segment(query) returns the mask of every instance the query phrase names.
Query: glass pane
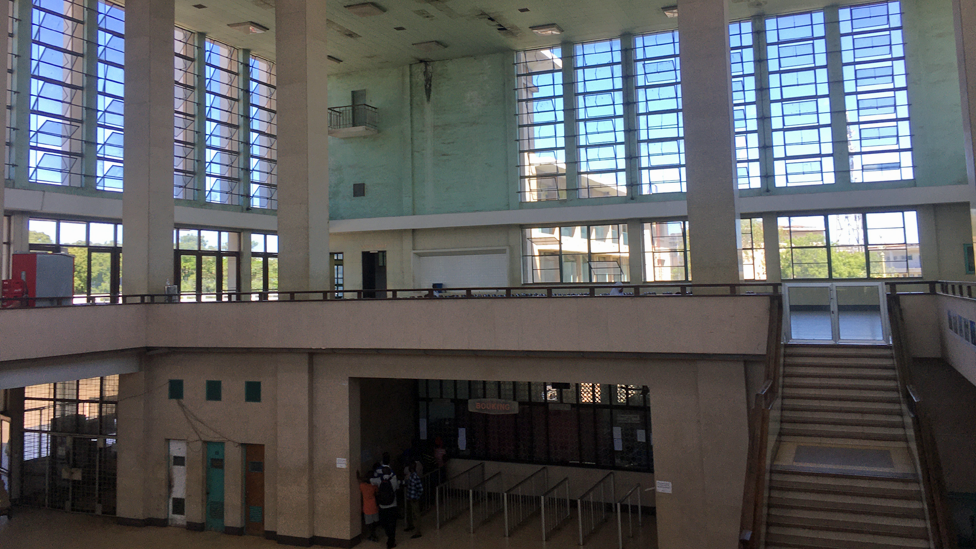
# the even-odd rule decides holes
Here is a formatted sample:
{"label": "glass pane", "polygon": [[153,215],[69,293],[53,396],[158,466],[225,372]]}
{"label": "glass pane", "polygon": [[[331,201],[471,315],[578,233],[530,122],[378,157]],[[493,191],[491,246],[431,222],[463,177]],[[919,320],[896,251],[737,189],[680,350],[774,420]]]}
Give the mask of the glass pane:
{"label": "glass pane", "polygon": [[91,294],[108,295],[111,291],[111,253],[105,252],[95,252],[91,254]]}
{"label": "glass pane", "polygon": [[199,249],[199,236],[197,230],[179,230],[178,249],[193,250]]}
{"label": "glass pane", "polygon": [[200,231],[200,250],[218,250],[219,237],[217,231]]}
{"label": "glass pane", "polygon": [[262,258],[257,258],[251,257],[251,291],[255,292],[266,291],[263,285],[264,267],[264,263]]}
{"label": "glass pane", "polygon": [[88,249],[84,247],[66,247],[61,250],[74,257],[74,288],[73,293],[77,296],[85,296],[87,293],[88,279],[88,260],[87,262]]}
{"label": "glass pane", "polygon": [[833,340],[830,307],[830,292],[828,287],[788,287],[789,312],[790,316],[791,340]]}
{"label": "glass pane", "polygon": [[254,253],[262,253],[265,251],[264,242],[264,235],[256,234],[251,234],[251,251]]}
{"label": "glass pane", "polygon": [[34,244],[52,244],[56,243],[56,239],[57,221],[51,221],[30,219],[28,223],[29,233],[29,243]]}
{"label": "glass pane", "polygon": [[267,243],[267,252],[277,254],[278,252],[278,235],[266,235]]}
{"label": "glass pane", "polygon": [[179,283],[181,293],[195,293],[197,289],[196,285],[197,257],[190,255],[182,255],[180,258],[180,273],[181,275]]}
{"label": "glass pane", "polygon": [[[215,293],[217,290],[217,258],[214,256],[203,256],[200,258],[201,280],[201,291],[204,293]],[[204,296],[203,301],[212,301],[216,299],[212,296]]]}
{"label": "glass pane", "polygon": [[882,327],[880,294],[877,286],[837,286],[836,291],[839,320],[840,340],[859,340],[882,341],[885,336]]}
{"label": "glass pane", "polygon": [[90,240],[90,244],[94,246],[115,246],[115,238],[114,234],[115,228],[115,224],[91,223],[89,226]]}
{"label": "glass pane", "polygon": [[234,292],[238,291],[237,282],[237,264],[238,258],[235,256],[224,256],[222,259],[222,292]]}
{"label": "glass pane", "polygon": [[268,258],[268,291],[276,291],[278,288],[278,257]]}
{"label": "glass pane", "polygon": [[61,221],[60,226],[60,244],[65,245],[87,245],[86,227],[86,223],[74,223]]}

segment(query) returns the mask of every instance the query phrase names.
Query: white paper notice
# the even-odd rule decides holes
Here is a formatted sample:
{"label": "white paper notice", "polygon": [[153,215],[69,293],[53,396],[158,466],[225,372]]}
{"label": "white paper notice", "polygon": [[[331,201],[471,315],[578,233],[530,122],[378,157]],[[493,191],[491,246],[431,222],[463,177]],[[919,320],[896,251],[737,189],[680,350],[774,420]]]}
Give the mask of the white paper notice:
{"label": "white paper notice", "polygon": [[420,438],[422,440],[427,440],[427,423],[426,418],[421,418],[419,426]]}
{"label": "white paper notice", "polygon": [[641,429],[636,430],[637,441],[642,443],[646,442],[646,434],[645,430]]}
{"label": "white paper notice", "polygon": [[614,438],[614,450],[617,451],[622,451],[623,449],[622,439],[618,438]]}
{"label": "white paper notice", "polygon": [[466,428],[458,428],[458,449],[462,451],[466,450]]}
{"label": "white paper notice", "polygon": [[669,494],[672,493],[672,483],[668,481],[662,481],[658,480],[656,483],[656,488],[657,492],[661,493],[665,493]]}
{"label": "white paper notice", "polygon": [[620,427],[613,427],[612,432],[613,430],[613,438],[617,439],[621,439],[622,437],[622,431]]}
{"label": "white paper notice", "polygon": [[339,468],[343,469],[347,468],[347,459],[345,458],[336,458],[336,467]]}

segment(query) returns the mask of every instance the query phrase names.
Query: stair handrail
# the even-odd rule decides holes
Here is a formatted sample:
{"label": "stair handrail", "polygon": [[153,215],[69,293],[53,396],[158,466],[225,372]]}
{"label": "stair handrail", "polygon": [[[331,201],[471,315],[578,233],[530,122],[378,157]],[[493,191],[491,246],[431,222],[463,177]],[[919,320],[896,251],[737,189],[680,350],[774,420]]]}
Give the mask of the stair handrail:
{"label": "stair handrail", "polygon": [[899,295],[895,294],[888,294],[889,321],[891,325],[892,343],[900,392],[904,397],[912,422],[915,438],[922,483],[929,516],[934,547],[938,549],[957,549],[958,541],[953,528],[953,521],[947,503],[947,492],[937,446],[926,410],[921,398],[912,381],[910,366],[912,359],[906,344],[905,329]]}
{"label": "stair handrail", "polygon": [[744,490],[740,524],[740,549],[758,549],[763,519],[763,513],[766,503],[766,473],[769,467],[770,455],[768,451],[771,410],[779,398],[781,373],[783,366],[783,304],[782,295],[770,295],[769,319],[767,338],[767,349],[765,365],[764,383],[755,396],[753,425],[751,431],[746,481]]}

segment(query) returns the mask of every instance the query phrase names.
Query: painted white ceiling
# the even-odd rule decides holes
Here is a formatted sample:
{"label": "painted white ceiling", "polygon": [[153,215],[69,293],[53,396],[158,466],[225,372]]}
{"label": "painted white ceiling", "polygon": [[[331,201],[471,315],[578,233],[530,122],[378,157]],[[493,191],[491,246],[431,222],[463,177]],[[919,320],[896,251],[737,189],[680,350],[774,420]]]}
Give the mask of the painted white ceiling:
{"label": "painted white ceiling", "polygon": [[[344,8],[363,0],[328,0],[327,11],[330,27],[328,31],[330,54],[344,62],[329,68],[330,74],[405,65],[424,60],[439,60],[553,45],[559,42],[575,42],[618,36],[626,32],[637,33],[677,28],[677,19],[667,19],[660,8],[675,4],[677,0],[375,0],[386,12],[373,17],[361,17]],[[275,33],[274,0],[176,0],[176,20],[178,25],[207,34],[212,38],[271,59],[275,58]],[[820,7],[829,2],[825,0],[730,0],[730,19],[742,19],[769,9],[772,2],[777,13]],[[245,34],[226,25],[250,20],[271,29],[262,34]],[[558,36],[539,36],[528,29],[532,26],[557,23],[565,32]],[[423,51],[411,44],[437,40],[447,48],[432,53]],[[201,3],[207,8],[194,8]]]}

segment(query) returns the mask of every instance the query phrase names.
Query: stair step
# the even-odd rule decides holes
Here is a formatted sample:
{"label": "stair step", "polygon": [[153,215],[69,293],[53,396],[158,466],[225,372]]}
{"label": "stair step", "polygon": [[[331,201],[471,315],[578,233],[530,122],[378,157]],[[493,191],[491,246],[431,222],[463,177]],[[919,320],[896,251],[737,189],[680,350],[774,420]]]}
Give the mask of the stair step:
{"label": "stair step", "polygon": [[864,534],[849,532],[834,532],[805,528],[791,528],[771,526],[768,530],[766,541],[770,544],[774,544],[786,547],[793,547],[835,549],[862,549],[929,548],[929,541],[925,540],[870,534]]}
{"label": "stair step", "polygon": [[904,427],[904,421],[901,415],[892,413],[888,414],[842,413],[822,411],[800,411],[783,408],[782,423],[804,424],[840,425],[874,427]]}
{"label": "stair step", "polygon": [[777,471],[773,470],[770,477],[770,488],[787,491],[855,495],[865,497],[872,497],[921,501],[921,489],[917,481],[913,479],[867,477],[861,476]]}
{"label": "stair step", "polygon": [[817,511],[798,509],[782,509],[770,508],[767,517],[767,524],[772,527],[803,528],[825,531],[848,532],[917,539],[928,540],[928,532],[925,520],[915,518],[861,515],[831,511]]}
{"label": "stair step", "polygon": [[783,365],[790,366],[842,367],[876,368],[889,369],[895,369],[895,364],[892,358],[868,357],[850,357],[832,356],[826,357],[804,356],[792,357],[794,356],[786,356]]}
{"label": "stair step", "polygon": [[850,389],[879,390],[898,392],[898,382],[894,379],[836,379],[832,377],[810,377],[788,376],[784,379],[783,388],[795,388]]}
{"label": "stair step", "polygon": [[869,427],[838,425],[791,423],[784,422],[781,427],[780,436],[814,437],[821,438],[838,438],[856,440],[897,441],[906,441],[907,437],[904,428],[878,427]]}
{"label": "stair step", "polygon": [[884,391],[872,390],[844,389],[794,388],[786,387],[782,393],[784,398],[798,398],[818,400],[863,402],[873,402],[899,404],[901,401],[897,390]]}
{"label": "stair step", "polygon": [[893,369],[887,369],[852,367],[795,366],[784,366],[783,374],[786,379],[797,377],[811,377],[833,379],[862,379],[897,380],[897,372]]}
{"label": "stair step", "polygon": [[900,403],[888,402],[854,402],[847,400],[832,400],[824,398],[811,399],[807,398],[791,398],[784,395],[782,408],[785,414],[789,411],[808,412],[850,413],[861,414],[879,414],[902,415],[902,409]]}
{"label": "stair step", "polygon": [[800,509],[819,511],[830,511],[873,515],[916,518],[926,520],[923,504],[920,500],[914,500],[883,498],[845,494],[802,492],[796,492],[787,490],[771,489],[769,499],[769,507]]}
{"label": "stair step", "polygon": [[844,345],[785,345],[785,355],[789,357],[809,356],[816,357],[828,357],[843,356],[882,358],[891,358],[893,354],[890,346]]}

